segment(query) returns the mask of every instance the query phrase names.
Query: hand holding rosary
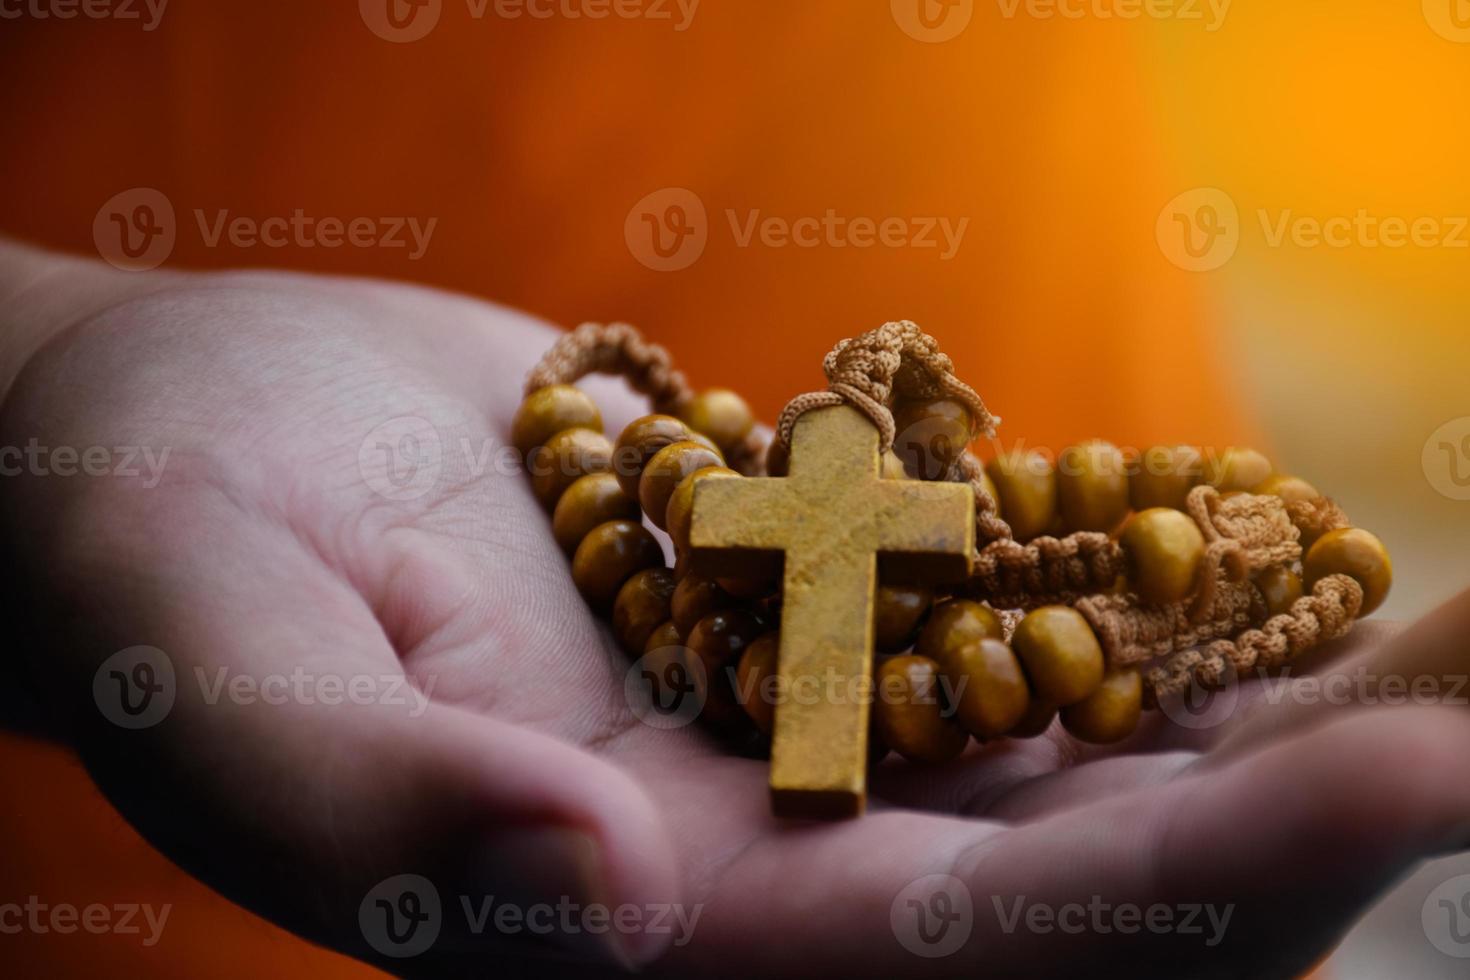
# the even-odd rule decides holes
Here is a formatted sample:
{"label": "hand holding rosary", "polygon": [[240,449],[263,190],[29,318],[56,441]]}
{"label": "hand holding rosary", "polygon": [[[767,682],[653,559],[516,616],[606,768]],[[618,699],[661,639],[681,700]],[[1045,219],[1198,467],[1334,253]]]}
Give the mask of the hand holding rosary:
{"label": "hand holding rosary", "polygon": [[[1385,547],[1303,479],[1280,474],[1255,450],[1233,448],[1208,459],[1194,447],[1154,447],[1131,459],[1105,441],[1066,448],[1055,465],[1041,453],[1004,453],[984,467],[966,447],[999,424],[934,342],[910,322],[895,322],[836,345],[823,362],[828,388],[792,399],[764,449],[744,400],[724,389],[693,393],[666,353],[626,325],[585,325],[560,339],[531,374],[512,432],[579,590],[596,611],[608,615],[622,649],[657,673],[673,672],[694,685],[701,722],[730,739],[770,738],[772,806],[780,816],[834,818],[862,812],[868,764],[893,751],[914,763],[942,763],[961,755],[970,740],[1038,737],[1056,720],[1083,742],[1112,743],[1131,735],[1143,712],[1194,687],[1219,688],[1251,670],[1275,671],[1315,645],[1342,635],[1385,600],[1393,572]],[[573,382],[592,372],[623,375],[656,411],[631,423],[613,444],[603,435],[600,411]],[[644,517],[674,541],[673,569]]]}

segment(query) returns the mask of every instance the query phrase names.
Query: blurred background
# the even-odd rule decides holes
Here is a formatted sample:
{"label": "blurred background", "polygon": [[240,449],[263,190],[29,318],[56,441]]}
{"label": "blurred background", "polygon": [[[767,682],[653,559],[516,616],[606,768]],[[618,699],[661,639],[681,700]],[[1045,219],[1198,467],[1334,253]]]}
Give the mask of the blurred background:
{"label": "blurred background", "polygon": [[[1465,586],[1470,526],[1470,184],[1463,176],[1470,136],[1470,4],[1460,0],[366,0],[0,0],[0,233],[131,267],[212,268],[255,266],[401,279],[473,294],[560,322],[627,320],[669,345],[696,384],[740,388],[768,422],[790,395],[819,386],[821,355],[839,338],[903,317],[931,331],[1004,422],[1000,440],[1054,448],[1097,435],[1122,445],[1253,443],[1336,498],[1394,552],[1398,583],[1382,616],[1413,617]],[[133,936],[7,934],[0,942],[44,976],[110,969],[124,976],[368,975],[367,969],[300,943],[196,884],[135,837],[64,751],[7,735],[0,739],[0,901],[172,902],[169,925],[152,948]],[[1429,943],[1420,915],[1428,894],[1470,862],[1428,865],[1385,900],[1323,968],[1325,977],[1462,976],[1464,965]]]}

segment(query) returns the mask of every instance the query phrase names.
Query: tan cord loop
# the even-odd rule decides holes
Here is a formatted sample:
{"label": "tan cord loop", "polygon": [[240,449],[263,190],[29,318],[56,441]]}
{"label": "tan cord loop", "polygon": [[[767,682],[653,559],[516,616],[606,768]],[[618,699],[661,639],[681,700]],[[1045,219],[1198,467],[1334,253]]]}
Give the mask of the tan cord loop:
{"label": "tan cord loop", "polygon": [[789,402],[778,419],[777,437],[787,448],[796,419],[807,410],[847,403],[863,412],[880,431],[880,451],[891,449],[896,434],[891,408],[897,378],[899,394],[906,397],[924,397],[939,393],[963,402],[970,411],[977,433],[992,438],[1001,420],[991,414],[975,391],[955,376],[951,360],[939,350],[937,342],[911,321],[894,321],[854,338],[841,341],[824,357],[823,369],[828,382],[827,391],[801,394]]}
{"label": "tan cord loop", "polygon": [[1253,573],[1274,565],[1290,563],[1300,559],[1299,535],[1281,498],[1268,495],[1240,494],[1226,498],[1211,486],[1199,486],[1191,490],[1186,501],[1187,511],[1199,527],[1206,541],[1206,553],[1198,590],[1191,605],[1189,617],[1191,623],[1199,623],[1210,617],[1218,581],[1241,582]]}
{"label": "tan cord loop", "polygon": [[1237,679],[1252,669],[1274,670],[1316,645],[1346,634],[1362,608],[1363,590],[1356,581],[1345,575],[1330,575],[1317,582],[1311,595],[1297,600],[1289,612],[1269,619],[1258,629],[1248,629],[1233,640],[1220,639],[1200,649],[1184,651],[1145,673],[1145,699],[1148,707],[1155,707],[1162,698],[1182,693],[1197,683],[1207,688],[1221,684],[1233,674]]}
{"label": "tan cord loop", "polygon": [[561,337],[529,374],[525,387],[525,394],[556,384],[570,384],[592,372],[623,376],[634,390],[650,398],[656,411],[677,415],[694,396],[685,376],[673,368],[671,356],[663,346],[646,341],[631,325],[619,323],[608,325],[586,323]]}
{"label": "tan cord loop", "polygon": [[1286,508],[1292,522],[1297,528],[1302,539],[1314,542],[1324,534],[1352,526],[1347,516],[1337,504],[1328,498],[1319,496],[1315,499],[1288,503]]}

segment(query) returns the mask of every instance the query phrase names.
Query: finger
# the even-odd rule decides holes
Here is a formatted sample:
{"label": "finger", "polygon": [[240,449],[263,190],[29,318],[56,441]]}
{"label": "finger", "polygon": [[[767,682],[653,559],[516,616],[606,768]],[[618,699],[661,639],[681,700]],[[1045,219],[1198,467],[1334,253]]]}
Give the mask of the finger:
{"label": "finger", "polygon": [[[461,910],[460,897],[494,896],[503,903],[647,904],[672,901],[675,869],[662,841],[660,816],[631,778],[588,754],[552,738],[430,701],[435,676],[420,673],[407,688],[395,654],[368,604],[289,531],[243,511],[226,495],[168,484],[119,503],[116,493],[68,510],[66,536],[47,536],[71,571],[43,610],[52,637],[53,686],[72,707],[79,750],[102,789],[141,832],[174,860],[244,905],[308,937],[367,956],[392,958],[422,935],[413,913],[439,900],[433,951],[502,945],[503,935]],[[614,962],[633,963],[655,955],[665,936],[571,933],[554,926],[538,939]],[[140,644],[153,648],[150,676],[134,690],[124,669],[117,703],[94,700],[96,677],[107,678],[111,652]],[[143,706],[142,726],[127,718],[123,703]],[[68,648],[89,651],[78,659],[55,656]]]}
{"label": "finger", "polygon": [[1266,742],[1322,723],[1343,712],[1367,706],[1391,707],[1441,705],[1463,708],[1470,700],[1470,590],[1405,628],[1378,625],[1369,638],[1380,639],[1314,672],[1310,662],[1302,674],[1262,681],[1261,692],[1223,728],[1219,746],[1224,755],[1249,751]]}
{"label": "finger", "polygon": [[[707,899],[697,944],[671,950],[666,962],[673,970],[706,959],[789,975],[818,964],[841,975],[1050,975],[1076,970],[1103,975],[1127,968],[1129,975],[1294,975],[1323,954],[1370,899],[1414,860],[1464,845],[1470,837],[1470,761],[1459,748],[1470,733],[1470,717],[1439,711],[1416,713],[1362,712],[1215,769],[1013,828],[906,812],[881,813],[838,826],[785,826],[738,852]],[[934,958],[903,899],[924,896],[928,875],[953,875],[970,904],[964,939],[952,953]],[[1215,918],[1201,910],[1183,927],[1192,907],[1210,905]],[[936,915],[949,910],[919,901]]]}

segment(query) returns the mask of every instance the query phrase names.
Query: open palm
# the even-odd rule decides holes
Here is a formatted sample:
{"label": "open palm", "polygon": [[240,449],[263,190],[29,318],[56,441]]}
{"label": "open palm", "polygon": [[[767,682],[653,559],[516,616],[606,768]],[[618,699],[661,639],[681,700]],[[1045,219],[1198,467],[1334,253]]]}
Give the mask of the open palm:
{"label": "open palm", "polygon": [[[784,824],[769,816],[764,762],[729,756],[694,727],[664,729],[639,722],[623,693],[628,664],[576,592],[543,513],[504,450],[523,375],[556,335],[519,315],[465,299],[386,284],[239,273],[129,279],[125,299],[59,333],[26,365],[4,406],[0,445],[167,448],[163,471],[67,478],[37,471],[0,483],[0,513],[34,672],[101,787],[160,849],[231,897],[300,934],[402,972],[563,973],[653,961],[652,971],[812,975],[1131,973],[1135,975],[1293,975],[1325,952],[1366,903],[1416,859],[1470,845],[1470,713],[1439,707],[1317,707],[1262,695],[1255,681],[1189,728],[1154,714],[1127,744],[1103,752],[1061,735],[978,748],[950,766],[917,769],[893,758],[874,773],[870,814],[839,824]],[[1470,621],[1468,597],[1404,632],[1368,626],[1312,659],[1313,670],[1440,678],[1463,672]],[[145,727],[120,726],[93,680],[119,650],[164,659],[175,689],[167,715]],[[634,906],[649,927],[603,933],[496,926],[492,903]],[[433,945],[411,958],[372,922],[377,913],[425,914],[425,879],[439,905]],[[644,409],[615,383],[592,383],[612,431]],[[1167,928],[1092,910],[1167,906]],[[1208,905],[1230,918],[1215,924],[1188,908]]]}

